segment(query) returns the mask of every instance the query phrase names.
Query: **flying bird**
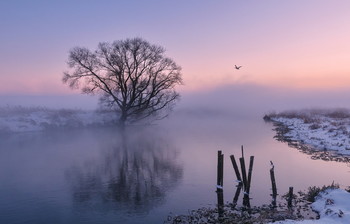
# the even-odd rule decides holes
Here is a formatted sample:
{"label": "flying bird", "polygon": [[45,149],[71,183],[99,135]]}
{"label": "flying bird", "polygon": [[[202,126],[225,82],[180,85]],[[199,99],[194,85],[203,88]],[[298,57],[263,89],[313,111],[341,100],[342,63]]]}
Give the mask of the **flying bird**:
{"label": "flying bird", "polygon": [[235,67],[238,71],[242,66],[239,66],[235,65]]}

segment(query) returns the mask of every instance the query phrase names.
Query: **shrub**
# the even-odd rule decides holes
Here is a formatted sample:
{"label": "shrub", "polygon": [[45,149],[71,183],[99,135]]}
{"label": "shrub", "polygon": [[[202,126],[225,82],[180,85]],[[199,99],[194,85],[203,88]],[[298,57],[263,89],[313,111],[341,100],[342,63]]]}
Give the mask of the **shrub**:
{"label": "shrub", "polygon": [[332,184],[327,186],[325,185],[322,187],[315,187],[317,186],[310,187],[309,186],[308,191],[305,195],[306,200],[310,202],[315,202],[316,199],[320,192],[322,192],[328,189],[337,189],[339,188],[339,184],[334,184],[334,181]]}

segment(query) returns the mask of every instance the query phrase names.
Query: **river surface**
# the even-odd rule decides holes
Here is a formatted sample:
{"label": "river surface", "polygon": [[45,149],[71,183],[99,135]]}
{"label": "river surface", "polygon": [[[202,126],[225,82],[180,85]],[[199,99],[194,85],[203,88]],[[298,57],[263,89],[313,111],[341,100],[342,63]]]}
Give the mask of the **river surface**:
{"label": "river surface", "polygon": [[305,190],[310,186],[320,186],[330,184],[334,181],[343,187],[350,186],[350,167],[345,163],[311,160],[309,155],[304,154],[286,144],[273,139],[274,133],[272,124],[263,122],[263,113],[250,111],[232,112],[194,110],[175,113],[171,118],[149,127],[133,126],[123,133],[113,128],[98,128],[10,134],[1,136],[0,149],[0,223],[26,223],[30,224],[49,223],[163,223],[169,214],[187,214],[189,210],[216,206],[217,201],[216,188],[217,151],[221,149],[224,154],[224,202],[231,202],[234,195],[236,178],[229,157],[232,153],[237,158],[241,156],[241,145],[244,145],[246,162],[251,155],[255,157],[250,194],[252,205],[270,204],[271,184],[269,175],[270,161],[274,162],[278,193],[281,195],[287,192],[289,187],[293,186],[295,191]]}

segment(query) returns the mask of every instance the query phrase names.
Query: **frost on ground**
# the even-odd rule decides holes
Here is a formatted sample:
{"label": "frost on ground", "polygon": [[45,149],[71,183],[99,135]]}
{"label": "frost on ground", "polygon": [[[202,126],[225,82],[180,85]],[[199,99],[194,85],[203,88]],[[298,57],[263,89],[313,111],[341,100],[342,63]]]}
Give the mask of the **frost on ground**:
{"label": "frost on ground", "polygon": [[327,156],[332,157],[331,153],[334,155],[350,156],[350,111],[346,109],[339,109],[337,110],[314,110],[292,111],[275,114],[275,113],[267,115],[263,118],[267,121],[270,121],[274,123],[276,127],[277,134],[276,139],[290,143],[298,148],[327,152]]}
{"label": "frost on ground", "polygon": [[38,107],[31,107],[29,108],[25,107],[18,106],[14,107],[4,107],[0,108],[0,133],[17,132],[38,131],[59,128],[73,128],[97,126],[102,126],[115,124],[117,120],[115,113],[108,111],[90,111],[66,109],[61,109],[57,110]]}
{"label": "frost on ground", "polygon": [[331,183],[332,185],[320,187],[310,187],[307,192],[298,192],[299,195],[294,196],[292,207],[287,207],[286,203],[279,202],[278,207],[273,207],[270,205],[265,205],[251,208],[241,207],[236,207],[229,203],[220,208],[220,205],[216,208],[202,208],[190,211],[188,215],[169,215],[168,219],[163,223],[172,224],[210,223],[239,223],[262,224],[267,223],[290,224],[341,224],[350,223],[350,195],[349,190],[344,190],[339,188],[339,185]]}
{"label": "frost on ground", "polygon": [[[287,208],[286,204],[282,204],[275,208],[274,208],[269,205],[265,205],[248,209],[241,207],[232,207],[233,205],[229,203],[220,208],[219,206],[216,208],[202,208],[190,211],[188,215],[176,215],[170,214],[168,218],[164,223],[169,224],[181,224],[204,223],[217,223],[224,224],[239,223],[262,224],[266,223],[289,224],[350,224],[350,194],[347,190],[339,189],[338,185],[332,185],[334,184],[320,188],[317,187],[309,188],[309,192],[301,192],[299,196],[295,196],[293,206]],[[314,201],[311,205],[309,201],[310,199]],[[312,215],[315,211],[316,216]]]}
{"label": "frost on ground", "polygon": [[275,222],[273,223],[284,224],[342,224],[350,224],[350,195],[347,191],[340,189],[327,189],[321,192],[316,199],[316,200],[312,205],[312,209],[318,212],[321,218],[317,220],[310,220],[296,221],[290,220]]}

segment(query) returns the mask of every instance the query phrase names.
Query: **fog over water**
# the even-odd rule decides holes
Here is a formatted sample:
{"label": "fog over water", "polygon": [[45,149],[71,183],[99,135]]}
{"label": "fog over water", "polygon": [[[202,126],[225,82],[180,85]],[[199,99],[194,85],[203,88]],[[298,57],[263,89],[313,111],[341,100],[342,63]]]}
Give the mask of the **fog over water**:
{"label": "fog over water", "polygon": [[45,107],[55,109],[61,109],[63,108],[76,109],[93,110],[97,108],[98,100],[97,96],[90,96],[81,94],[69,95],[32,95],[11,94],[7,95],[0,95],[0,106],[4,107],[5,106],[12,106],[35,107]]}
{"label": "fog over water", "polygon": [[[235,192],[235,177],[229,158],[230,154],[240,157],[240,146],[244,145],[246,158],[251,155],[255,156],[251,190],[252,206],[270,202],[271,189],[269,176],[270,160],[274,161],[278,191],[280,195],[287,192],[289,186],[294,186],[295,191],[303,190],[312,185],[320,185],[329,184],[334,181],[342,186],[350,186],[349,167],[345,163],[311,160],[309,156],[273,139],[274,133],[272,125],[264,122],[262,118],[265,113],[290,109],[350,107],[350,91],[329,92],[325,91],[296,91],[247,85],[223,86],[209,91],[183,93],[180,102],[168,118],[148,127],[136,125],[129,127],[125,133],[110,127],[18,133],[1,135],[0,154],[0,223],[159,223],[163,223],[169,213],[186,214],[189,209],[195,209],[205,206],[215,206],[217,198],[215,194],[217,151],[222,150],[225,155],[224,174],[224,200],[230,202]],[[1,105],[43,106],[53,108],[95,109],[97,104],[96,97],[82,96],[25,96],[1,96]]]}
{"label": "fog over water", "polygon": [[208,113],[212,114],[217,113],[230,113],[234,116],[254,114],[261,117],[265,113],[274,112],[278,112],[286,110],[294,110],[318,108],[350,108],[350,90],[316,90],[294,89],[288,89],[268,87],[252,85],[245,85],[241,85],[225,86],[207,91],[189,93],[187,94],[183,94],[181,101],[176,110],[185,111],[196,111],[203,114]]}
{"label": "fog over water", "polygon": [[[335,90],[327,90],[317,89],[313,90],[301,89],[290,89],[275,87],[262,86],[251,84],[237,84],[218,87],[208,90],[203,90],[181,93],[181,100],[174,110],[185,109],[183,110],[203,109],[203,113],[209,110],[228,110],[232,112],[249,109],[253,109],[262,111],[281,110],[308,108],[327,108],[350,107],[350,90],[343,89]],[[0,106],[12,105],[31,106],[40,106],[58,109],[64,108],[81,109],[96,109],[98,106],[98,97],[81,94],[55,95],[42,95],[38,94],[34,95],[12,94],[0,95]]]}

